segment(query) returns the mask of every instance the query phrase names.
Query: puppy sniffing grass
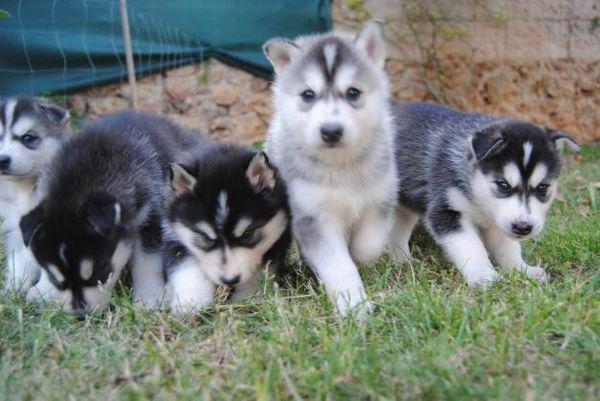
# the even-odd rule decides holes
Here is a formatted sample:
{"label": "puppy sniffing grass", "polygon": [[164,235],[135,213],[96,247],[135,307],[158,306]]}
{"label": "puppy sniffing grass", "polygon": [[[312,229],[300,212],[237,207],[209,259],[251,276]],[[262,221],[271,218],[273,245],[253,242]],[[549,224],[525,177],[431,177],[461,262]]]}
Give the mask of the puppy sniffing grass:
{"label": "puppy sniffing grass", "polygon": [[290,219],[285,186],[264,153],[231,144],[206,143],[201,145],[182,163],[172,165],[172,186],[176,196],[168,209],[168,219],[172,242],[167,244],[165,258],[168,296],[171,309],[178,314],[201,310],[213,301],[216,287],[220,285],[233,287],[233,300],[238,299],[256,289],[260,266],[268,265],[269,273],[275,273],[284,266],[285,256],[291,242]]}
{"label": "puppy sniffing grass", "polygon": [[174,157],[198,143],[198,136],[182,129],[163,118],[145,113],[123,112],[103,117],[83,127],[76,137],[65,145],[57,155],[48,172],[46,194],[41,203],[21,220],[23,239],[44,269],[41,279],[26,295],[29,300],[41,299],[56,301],[67,310],[81,313],[104,309],[109,303],[112,291],[126,266],[130,266],[134,300],[148,307],[155,306],[163,290],[162,246],[165,204],[168,193],[169,163],[176,161]]}

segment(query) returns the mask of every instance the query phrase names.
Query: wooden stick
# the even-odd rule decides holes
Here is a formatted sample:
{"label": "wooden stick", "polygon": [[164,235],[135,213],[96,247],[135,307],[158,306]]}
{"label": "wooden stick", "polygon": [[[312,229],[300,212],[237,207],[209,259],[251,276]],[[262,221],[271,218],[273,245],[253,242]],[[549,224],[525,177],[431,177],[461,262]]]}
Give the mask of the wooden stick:
{"label": "wooden stick", "polygon": [[126,57],[126,61],[128,73],[128,79],[131,91],[130,96],[130,106],[134,109],[138,109],[138,95],[137,91],[135,71],[131,41],[130,30],[127,9],[127,0],[120,0],[120,12]]}

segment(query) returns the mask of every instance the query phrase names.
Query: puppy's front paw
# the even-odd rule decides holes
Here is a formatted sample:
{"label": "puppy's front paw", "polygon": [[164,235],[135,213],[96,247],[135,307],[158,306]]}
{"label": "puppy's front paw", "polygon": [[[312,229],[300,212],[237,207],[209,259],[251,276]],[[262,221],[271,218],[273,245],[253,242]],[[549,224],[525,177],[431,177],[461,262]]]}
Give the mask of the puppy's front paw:
{"label": "puppy's front paw", "polygon": [[7,278],[5,283],[5,287],[0,290],[1,291],[5,292],[18,294],[22,296],[27,294],[27,293],[31,288],[32,284],[30,280],[26,279],[19,280],[14,278]]}
{"label": "puppy's front paw", "polygon": [[25,298],[27,302],[47,301],[45,302],[56,300],[58,299],[58,292],[53,289],[43,286],[37,285],[30,288],[27,292]]}
{"label": "puppy's front paw", "polygon": [[43,300],[43,296],[41,291],[37,286],[33,286],[27,291],[26,296],[25,298],[27,302],[34,302],[38,301]]}
{"label": "puppy's front paw", "polygon": [[171,312],[177,316],[184,316],[200,312],[208,306],[211,302],[185,302],[173,301],[170,305]]}
{"label": "puppy's front paw", "polygon": [[495,270],[486,267],[476,271],[470,272],[467,274],[465,274],[465,279],[469,287],[473,287],[485,289],[492,285],[496,281],[501,277]]}
{"label": "puppy's front paw", "polygon": [[399,264],[397,265],[403,264],[410,261],[411,260],[411,256],[410,251],[403,249],[395,247],[394,247],[390,249],[390,255],[395,264]]}
{"label": "puppy's front paw", "polygon": [[338,313],[342,316],[346,316],[351,315],[358,320],[362,321],[366,320],[369,314],[373,308],[371,303],[367,299],[367,295],[363,288],[351,288],[353,289],[337,290],[334,294],[333,300],[336,306]]}
{"label": "puppy's front paw", "polygon": [[174,315],[183,316],[200,312],[209,306],[214,301],[213,292],[209,292],[203,293],[202,291],[194,292],[173,292],[169,287],[167,294],[168,299],[171,300],[168,303],[171,311]]}
{"label": "puppy's front paw", "polygon": [[528,277],[537,281],[540,283],[544,284],[548,282],[549,280],[549,276],[545,270],[543,268],[534,266],[527,266],[522,269],[522,270]]}
{"label": "puppy's front paw", "polygon": [[141,293],[140,292],[136,293],[134,292],[133,298],[133,302],[137,305],[146,309],[153,309],[161,307],[161,302],[163,299],[163,293],[161,289],[157,291]]}

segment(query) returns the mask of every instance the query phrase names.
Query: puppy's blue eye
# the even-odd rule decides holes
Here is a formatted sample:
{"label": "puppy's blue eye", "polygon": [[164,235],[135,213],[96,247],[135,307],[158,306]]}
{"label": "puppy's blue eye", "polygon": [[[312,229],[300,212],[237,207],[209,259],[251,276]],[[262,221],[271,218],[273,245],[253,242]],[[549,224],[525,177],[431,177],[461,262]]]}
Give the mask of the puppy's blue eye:
{"label": "puppy's blue eye", "polygon": [[34,143],[38,138],[37,136],[30,134],[26,134],[22,136],[21,137],[20,139],[22,143],[26,145],[30,145]]}
{"label": "puppy's blue eye", "polygon": [[316,99],[316,95],[314,91],[310,89],[307,89],[301,93],[301,97],[303,101],[307,103],[311,103]]}
{"label": "puppy's blue eye", "polygon": [[544,183],[540,183],[535,189],[537,194],[538,194],[541,196],[546,196],[549,185]]}
{"label": "puppy's blue eye", "polygon": [[350,87],[347,91],[346,94],[346,98],[350,101],[355,101],[359,99],[361,95],[362,92],[358,89],[354,87]]}
{"label": "puppy's blue eye", "polygon": [[512,189],[509,183],[501,179],[501,181],[496,181],[496,184],[499,192],[505,194],[510,193],[511,189]]}

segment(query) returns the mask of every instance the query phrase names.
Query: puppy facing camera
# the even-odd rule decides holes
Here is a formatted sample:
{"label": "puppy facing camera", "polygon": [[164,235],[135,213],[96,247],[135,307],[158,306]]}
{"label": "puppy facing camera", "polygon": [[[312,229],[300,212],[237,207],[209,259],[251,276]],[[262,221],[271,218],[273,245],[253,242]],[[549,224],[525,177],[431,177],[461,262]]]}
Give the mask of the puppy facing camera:
{"label": "puppy facing camera", "polygon": [[7,289],[24,293],[38,280],[41,272],[40,267],[31,253],[24,245],[19,228],[19,222],[22,216],[32,209],[43,195],[44,190],[41,178],[48,170],[52,160],[63,144],[71,135],[69,112],[45,99],[30,97],[13,97],[0,102],[0,214],[4,236],[4,248],[7,264],[5,283]]}
{"label": "puppy facing camera", "polygon": [[356,263],[373,261],[382,254],[391,226],[397,190],[397,173],[394,158],[394,136],[388,79],[385,70],[386,46],[381,23],[370,21],[352,38],[332,33],[305,36],[294,39],[274,38],[265,43],[262,48],[276,71],[273,87],[274,111],[267,140],[267,151],[288,185],[293,219],[293,230],[303,257],[324,285],[338,313],[365,317],[370,307]]}

